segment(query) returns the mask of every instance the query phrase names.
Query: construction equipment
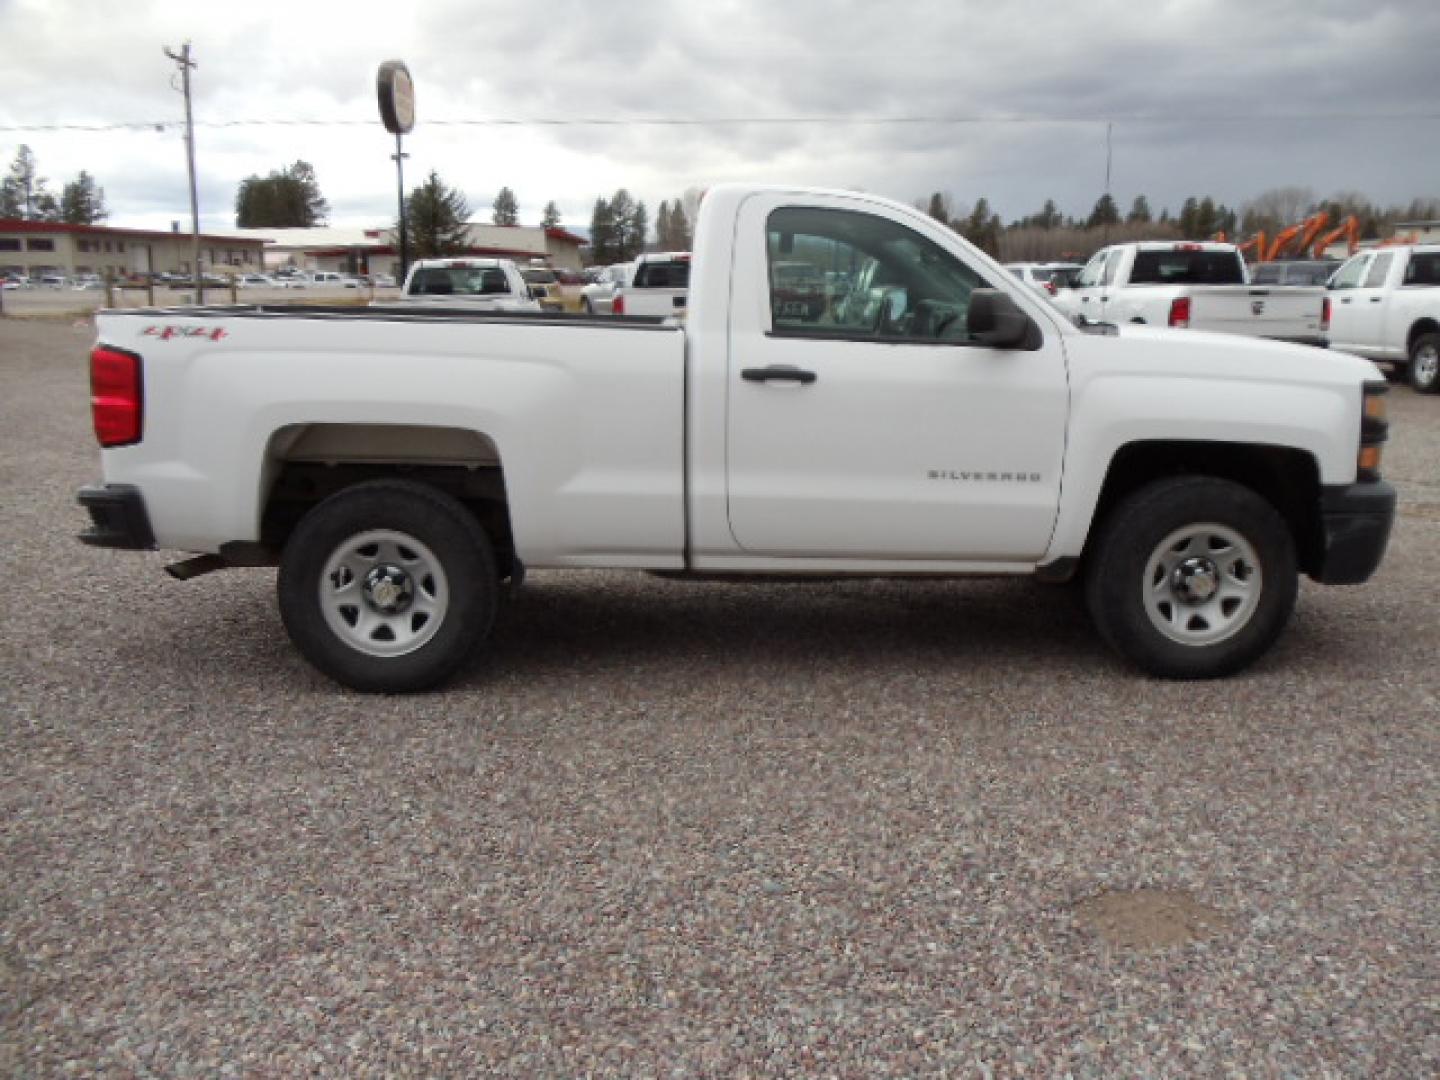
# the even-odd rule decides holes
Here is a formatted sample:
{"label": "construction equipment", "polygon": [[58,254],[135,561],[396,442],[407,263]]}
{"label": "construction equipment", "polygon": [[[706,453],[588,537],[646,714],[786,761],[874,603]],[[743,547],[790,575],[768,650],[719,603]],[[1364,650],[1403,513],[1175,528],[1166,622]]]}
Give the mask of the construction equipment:
{"label": "construction equipment", "polygon": [[1341,225],[1315,240],[1311,256],[1316,259],[1323,258],[1326,250],[1334,243],[1342,239],[1347,241],[1348,255],[1353,255],[1358,251],[1360,235],[1360,225],[1357,217],[1351,213]]}

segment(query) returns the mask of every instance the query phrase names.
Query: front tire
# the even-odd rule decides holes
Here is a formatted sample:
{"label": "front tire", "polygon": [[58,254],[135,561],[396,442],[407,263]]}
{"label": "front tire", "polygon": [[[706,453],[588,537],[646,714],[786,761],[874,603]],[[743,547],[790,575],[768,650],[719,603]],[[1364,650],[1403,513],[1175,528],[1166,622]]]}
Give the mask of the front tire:
{"label": "front tire", "polygon": [[1109,645],[1150,675],[1186,679],[1221,677],[1243,669],[1269,649],[1288,622],[1299,585],[1294,541],[1283,518],[1267,500],[1241,484],[1209,477],[1179,477],[1156,481],[1129,495],[1102,524],[1087,572],[1086,599],[1094,623]]}
{"label": "front tire", "polygon": [[291,535],[282,554],[277,586],[281,617],[294,644],[317,669],[344,685],[361,691],[406,692],[432,688],[451,676],[489,633],[499,598],[493,549],[483,528],[460,502],[425,483],[383,480],[361,483],[331,496],[309,511]]}
{"label": "front tire", "polygon": [[1412,385],[1416,390],[1426,393],[1440,393],[1440,333],[1427,333],[1418,336],[1411,346],[1409,356],[1409,377]]}

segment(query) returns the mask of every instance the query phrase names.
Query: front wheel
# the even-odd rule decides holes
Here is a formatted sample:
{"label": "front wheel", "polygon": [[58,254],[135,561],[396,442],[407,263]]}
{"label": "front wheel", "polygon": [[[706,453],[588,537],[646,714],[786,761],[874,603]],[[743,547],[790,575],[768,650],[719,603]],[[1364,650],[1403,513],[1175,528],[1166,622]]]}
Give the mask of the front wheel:
{"label": "front wheel", "polygon": [[1274,507],[1251,489],[1232,482],[1208,477],[1179,477],[1152,482],[1126,498],[1102,524],[1087,571],[1086,596],[1091,616],[1104,639],[1118,652],[1150,674],[1170,678],[1208,678],[1231,674],[1249,665],[1274,643],[1291,615],[1298,587],[1297,561],[1290,529]]}
{"label": "front wheel", "polygon": [[354,485],[324,500],[305,515],[287,542],[282,556],[277,585],[281,617],[295,645],[316,668],[344,685],[363,691],[406,692],[434,687],[452,675],[490,631],[499,593],[490,539],[473,516],[456,499],[419,482],[381,480]]}
{"label": "front wheel", "polygon": [[1417,390],[1427,393],[1440,393],[1440,333],[1426,333],[1417,337],[1410,347],[1409,375],[1412,386]]}

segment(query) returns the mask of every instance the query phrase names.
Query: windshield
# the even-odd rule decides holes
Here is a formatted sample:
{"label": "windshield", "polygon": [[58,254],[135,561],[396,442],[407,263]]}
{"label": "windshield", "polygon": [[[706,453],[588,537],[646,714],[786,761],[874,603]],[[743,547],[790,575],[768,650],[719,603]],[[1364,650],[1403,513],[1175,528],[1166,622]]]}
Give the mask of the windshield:
{"label": "windshield", "polygon": [[689,261],[677,262],[647,262],[638,267],[632,285],[637,288],[688,288],[690,265]]}
{"label": "windshield", "polygon": [[1245,283],[1241,260],[1235,251],[1184,250],[1163,250],[1159,251],[1137,251],[1130,279],[1131,284],[1184,284],[1237,285]]}
{"label": "windshield", "polygon": [[432,267],[417,269],[407,291],[413,295],[509,295],[511,290],[504,271],[498,267],[481,268],[476,267]]}

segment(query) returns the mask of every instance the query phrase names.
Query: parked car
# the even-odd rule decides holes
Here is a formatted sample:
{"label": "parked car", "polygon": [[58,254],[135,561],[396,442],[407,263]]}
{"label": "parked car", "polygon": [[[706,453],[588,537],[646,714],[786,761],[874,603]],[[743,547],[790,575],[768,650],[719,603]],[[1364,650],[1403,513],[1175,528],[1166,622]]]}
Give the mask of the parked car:
{"label": "parked car", "polygon": [[588,314],[612,314],[614,296],[617,291],[627,283],[636,265],[632,262],[595,268],[595,280],[581,289],[581,310]]}
{"label": "parked car", "polygon": [[[537,312],[541,310],[540,303],[531,296],[530,289],[512,260],[492,258],[452,258],[422,260],[411,265],[399,302],[403,304],[449,305],[485,311],[508,312]],[[392,304],[398,301],[388,300],[380,303]]]}
{"label": "parked car", "polygon": [[[1301,573],[1327,585],[1366,581],[1381,562],[1395,516],[1396,490],[1380,478],[1388,385],[1372,363],[1342,352],[1129,325],[1088,333],[963,238],[913,207],[868,195],[749,185],[711,187],[698,217],[690,319],[563,320],[472,310],[404,306],[280,311],[259,320],[222,309],[100,312],[89,389],[105,484],[81,490],[91,545],[198,552],[168,569],[181,580],[229,566],[278,565],[279,614],[295,645],[320,671],[353,688],[395,692],[438,685],[469,660],[491,632],[504,587],[530,568],[651,570],[700,576],[1025,575],[1056,583],[1079,577],[1100,636],[1142,671],[1188,680],[1232,674],[1256,660],[1279,638],[1295,604]],[[785,250],[825,252],[856,271],[854,320],[774,315],[772,261]],[[456,286],[514,266],[420,265],[411,278]],[[115,564],[115,582],[145,588]]]}
{"label": "parked car", "polygon": [[241,289],[260,288],[275,288],[277,283],[273,279],[266,275],[255,273],[239,275],[236,279],[236,286]]}
{"label": "parked car", "polygon": [[617,289],[612,300],[612,313],[616,315],[649,316],[671,316],[683,313],[687,307],[691,257],[690,252],[657,252],[643,254],[638,257],[628,282]]}
{"label": "parked car", "polygon": [[776,261],[771,266],[771,301],[776,318],[798,317],[811,322],[819,320],[828,308],[823,273],[811,263],[798,261]]}
{"label": "parked car", "polygon": [[1398,374],[1408,374],[1411,383],[1418,391],[1440,393],[1440,244],[1388,247],[1360,253],[1347,260],[1330,280],[1331,319],[1328,336],[1330,347],[1374,360],[1391,362]]}
{"label": "parked car", "polygon": [[1142,324],[1246,335],[1313,345],[1323,344],[1326,307],[1324,289],[1294,287],[1278,288],[1249,285],[1245,264],[1235,244],[1161,241],[1117,244],[1101,249],[1087,262],[1072,288],[1058,290],[1053,302],[1079,324]]}
{"label": "parked car", "polygon": [[40,288],[56,289],[64,289],[70,285],[69,279],[65,276],[61,274],[45,274],[40,277],[39,284]]}
{"label": "parked car", "polygon": [[1069,287],[1069,283],[1073,282],[1082,268],[1080,264],[1052,262],[1019,262],[1005,264],[1006,268],[1024,283],[1038,291],[1053,297],[1061,287]]}
{"label": "parked car", "polygon": [[77,275],[72,281],[71,287],[76,291],[97,290],[105,287],[105,280],[97,273],[83,273]]}
{"label": "parked car", "polygon": [[530,265],[519,269],[529,289],[530,296],[538,302],[542,310],[551,311],[561,311],[565,308],[560,289],[561,284],[554,271],[547,267]]}
{"label": "parked car", "polygon": [[1254,264],[1249,271],[1250,284],[1257,285],[1306,286],[1324,286],[1341,264],[1339,260],[1290,260]]}

